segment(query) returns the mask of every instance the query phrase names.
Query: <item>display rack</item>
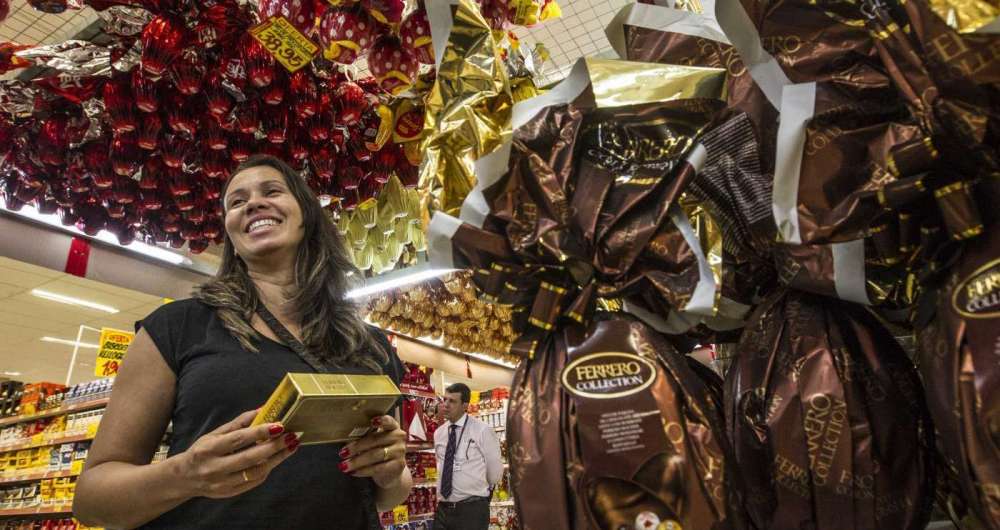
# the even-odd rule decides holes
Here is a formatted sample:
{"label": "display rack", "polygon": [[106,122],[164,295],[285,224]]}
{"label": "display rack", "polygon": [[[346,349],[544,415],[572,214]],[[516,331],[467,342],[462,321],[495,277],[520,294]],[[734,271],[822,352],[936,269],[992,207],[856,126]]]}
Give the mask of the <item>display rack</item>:
{"label": "display rack", "polygon": [[48,410],[32,414],[15,416],[0,419],[0,428],[14,424],[33,421],[75,412],[83,412],[106,407],[109,401],[109,397],[79,403],[67,404]]}
{"label": "display rack", "polygon": [[72,514],[72,503],[49,506],[36,506],[23,508],[9,509],[0,509],[0,517],[19,517],[42,516],[67,516]]}
{"label": "display rack", "polygon": [[80,475],[80,471],[74,470],[65,470],[63,471],[50,471],[8,476],[0,476],[0,486],[25,482],[55,478],[66,478]]}
{"label": "display rack", "polygon": [[[58,392],[64,402],[45,410],[24,414],[0,418],[0,430],[4,431],[5,440],[0,447],[0,489],[8,491],[32,491],[21,500],[18,493],[17,501],[0,504],[0,527],[6,528],[13,524],[20,528],[27,524],[46,528],[53,524],[68,524],[72,517],[72,495],[76,478],[82,473],[89,450],[89,442],[95,438],[103,411],[110,401],[111,380],[99,380],[80,384],[68,389],[64,387]],[[76,528],[86,528],[73,519]]]}
{"label": "display rack", "polygon": [[75,435],[65,436],[57,438],[44,438],[41,440],[31,440],[14,444],[0,445],[0,452],[6,452],[37,448],[55,445],[59,445],[65,443],[70,443],[93,440],[96,434],[96,430],[94,433],[84,433]]}

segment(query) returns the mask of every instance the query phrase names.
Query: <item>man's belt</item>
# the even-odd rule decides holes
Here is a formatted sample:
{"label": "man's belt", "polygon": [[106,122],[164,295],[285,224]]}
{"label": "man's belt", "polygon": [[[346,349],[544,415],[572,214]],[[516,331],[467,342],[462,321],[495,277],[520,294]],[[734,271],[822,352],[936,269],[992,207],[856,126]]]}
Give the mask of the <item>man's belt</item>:
{"label": "man's belt", "polygon": [[442,507],[447,509],[451,509],[459,505],[464,504],[472,503],[474,502],[489,501],[490,497],[472,496],[455,502],[443,501],[438,501],[438,507],[441,508]]}

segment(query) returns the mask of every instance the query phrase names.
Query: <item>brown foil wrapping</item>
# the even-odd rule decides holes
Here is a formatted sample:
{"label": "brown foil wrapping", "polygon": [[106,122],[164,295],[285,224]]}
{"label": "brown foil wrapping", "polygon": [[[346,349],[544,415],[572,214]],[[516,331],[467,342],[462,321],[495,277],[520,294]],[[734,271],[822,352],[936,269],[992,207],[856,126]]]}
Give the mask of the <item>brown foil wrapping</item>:
{"label": "brown foil wrapping", "polygon": [[[725,516],[728,474],[724,456],[727,450],[719,411],[715,407],[712,391],[662,337],[640,322],[619,315],[595,322],[588,330],[580,326],[565,326],[550,336],[551,343],[542,346],[546,354],[522,363],[515,374],[509,420],[509,445],[512,458],[512,478],[524,529],[576,529],[641,528],[639,522],[651,523],[650,528],[741,528]],[[614,378],[587,379],[597,368],[631,362],[646,387],[627,395],[599,391],[593,382],[608,382]]]}
{"label": "brown foil wrapping", "polygon": [[[716,283],[689,222],[679,205],[681,192],[704,164],[704,153],[696,141],[722,105],[724,89],[722,70],[599,60],[580,61],[566,80],[545,95],[514,108],[516,130],[495,177],[486,168],[494,155],[479,166],[482,189],[472,191],[462,209],[462,222],[445,231],[449,217],[438,212],[431,223],[431,249],[437,248],[435,234],[445,234],[451,265],[475,269],[474,282],[487,299],[513,306],[513,327],[520,334],[511,351],[524,357],[514,378],[508,431],[512,480],[521,522],[526,530],[632,528],[639,524],[668,528],[743,529],[735,474],[727,459],[728,448],[719,411],[708,387],[669,343],[644,322],[626,314],[597,311],[599,300],[621,300],[644,313],[662,316],[697,306],[711,313]],[[472,212],[479,203],[489,211],[477,223]]]}
{"label": "brown foil wrapping", "polygon": [[[656,5],[633,4],[623,7],[607,29],[608,38],[619,55],[628,60],[720,68],[727,71],[727,113],[747,113],[757,133],[757,141],[763,143],[761,150],[767,153],[773,152],[777,123],[777,111],[754,81],[739,54],[731,45],[712,14],[693,9],[686,11]],[[770,173],[773,169],[773,158],[763,158],[765,172]]]}
{"label": "brown foil wrapping", "polygon": [[739,353],[726,378],[726,419],[747,490],[748,508],[754,526],[771,530],[801,529],[830,530],[890,528],[905,530],[923,530],[928,522],[934,489],[933,436],[916,370],[897,342],[868,310],[858,305],[790,290],[775,293],[759,306],[740,340]]}
{"label": "brown foil wrapping", "polygon": [[925,301],[934,304],[934,312],[924,321],[918,321],[918,346],[920,367],[927,389],[927,398],[937,431],[938,446],[946,464],[943,469],[947,496],[943,504],[955,520],[964,528],[984,527],[993,530],[1000,529],[1000,382],[1000,373],[996,361],[1000,339],[1000,233],[997,229],[996,201],[1000,194],[1000,182],[989,182],[987,200],[995,207],[983,214],[988,215],[986,234],[965,243],[963,253],[938,288],[925,295]]}

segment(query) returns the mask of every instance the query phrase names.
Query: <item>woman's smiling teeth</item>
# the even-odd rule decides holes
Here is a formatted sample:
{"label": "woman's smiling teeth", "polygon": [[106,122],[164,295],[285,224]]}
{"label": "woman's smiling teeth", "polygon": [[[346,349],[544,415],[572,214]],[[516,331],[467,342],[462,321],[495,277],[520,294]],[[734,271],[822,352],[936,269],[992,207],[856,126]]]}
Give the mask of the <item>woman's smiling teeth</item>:
{"label": "woman's smiling teeth", "polygon": [[262,228],[269,226],[275,226],[281,223],[279,220],[273,219],[267,218],[269,219],[262,219],[255,221],[248,226],[247,232],[252,233]]}

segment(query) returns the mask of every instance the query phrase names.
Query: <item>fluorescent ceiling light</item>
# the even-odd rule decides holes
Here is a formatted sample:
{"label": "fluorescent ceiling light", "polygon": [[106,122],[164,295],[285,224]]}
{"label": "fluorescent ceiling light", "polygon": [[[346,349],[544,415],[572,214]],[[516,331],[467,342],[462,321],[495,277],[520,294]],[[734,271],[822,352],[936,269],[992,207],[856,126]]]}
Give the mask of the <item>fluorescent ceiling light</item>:
{"label": "fluorescent ceiling light", "polygon": [[46,336],[39,339],[44,342],[63,344],[71,346],[77,346],[84,348],[98,349],[100,345],[91,343],[79,342],[72,340],[58,338]]}
{"label": "fluorescent ceiling light", "polygon": [[0,373],[0,375],[11,377],[18,377],[22,375],[22,372],[14,371],[7,371]]}
{"label": "fluorescent ceiling light", "polygon": [[438,277],[447,274],[457,269],[435,269],[421,268],[420,270],[394,276],[388,278],[382,281],[349,291],[346,295],[347,298],[357,298],[369,296],[376,293],[392,289]]}
{"label": "fluorescent ceiling light", "polygon": [[92,302],[39,289],[34,289],[30,292],[33,296],[70,305],[84,307],[114,314],[120,311],[116,308]]}
{"label": "fluorescent ceiling light", "polygon": [[[135,252],[176,265],[188,265],[192,264],[191,260],[184,256],[160,247],[136,241],[128,245],[121,245],[115,236],[107,231],[103,230],[94,238],[106,243],[126,250]],[[39,213],[34,207],[27,205],[18,211],[6,209],[5,210],[16,215],[22,216],[74,234],[89,237],[74,226],[65,226],[56,215],[48,215]]]}

